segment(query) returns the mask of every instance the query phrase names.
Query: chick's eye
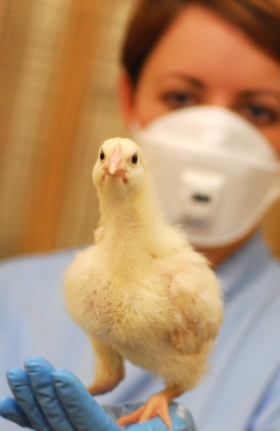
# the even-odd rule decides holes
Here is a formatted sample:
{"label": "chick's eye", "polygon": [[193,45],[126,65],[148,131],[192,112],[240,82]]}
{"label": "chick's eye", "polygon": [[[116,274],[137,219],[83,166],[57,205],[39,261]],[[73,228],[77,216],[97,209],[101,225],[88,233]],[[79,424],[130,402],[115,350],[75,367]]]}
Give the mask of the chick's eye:
{"label": "chick's eye", "polygon": [[136,164],[138,160],[138,155],[136,154],[135,153],[132,157],[131,162],[134,164]]}
{"label": "chick's eye", "polygon": [[100,159],[102,162],[105,158],[105,155],[103,149],[100,153]]}

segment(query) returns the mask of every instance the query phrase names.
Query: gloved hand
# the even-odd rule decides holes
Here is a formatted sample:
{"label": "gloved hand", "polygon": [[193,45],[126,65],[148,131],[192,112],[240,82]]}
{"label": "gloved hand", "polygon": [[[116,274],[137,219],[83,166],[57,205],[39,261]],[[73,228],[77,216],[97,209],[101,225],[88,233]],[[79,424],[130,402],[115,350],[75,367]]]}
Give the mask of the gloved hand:
{"label": "gloved hand", "polygon": [[[37,431],[123,431],[116,423],[91,396],[79,380],[69,371],[62,369],[54,369],[45,359],[38,357],[32,357],[25,362],[25,369],[11,369],[7,374],[8,383],[15,398],[7,397],[0,398],[0,415],[14,422],[23,427],[28,427]],[[175,403],[170,403],[170,411],[173,431],[196,431],[193,420],[189,412],[182,406]],[[134,424],[128,427],[129,431],[168,431],[160,418],[155,418],[146,422]],[[133,405],[107,407],[116,418],[133,410]]]}

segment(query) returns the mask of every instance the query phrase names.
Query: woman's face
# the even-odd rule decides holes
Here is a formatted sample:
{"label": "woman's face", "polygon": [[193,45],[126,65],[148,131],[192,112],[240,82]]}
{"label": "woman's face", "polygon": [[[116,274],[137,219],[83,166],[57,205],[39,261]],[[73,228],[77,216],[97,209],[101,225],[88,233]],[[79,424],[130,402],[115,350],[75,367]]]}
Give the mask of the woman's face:
{"label": "woman's face", "polygon": [[136,120],[143,126],[160,116],[174,110],[204,104],[221,106],[234,111],[248,120],[254,125],[268,138],[280,157],[280,64],[260,50],[243,33],[203,7],[193,5],[187,7],[176,19],[152,51],[142,69],[136,89],[131,97],[126,97],[124,112],[127,122]]}

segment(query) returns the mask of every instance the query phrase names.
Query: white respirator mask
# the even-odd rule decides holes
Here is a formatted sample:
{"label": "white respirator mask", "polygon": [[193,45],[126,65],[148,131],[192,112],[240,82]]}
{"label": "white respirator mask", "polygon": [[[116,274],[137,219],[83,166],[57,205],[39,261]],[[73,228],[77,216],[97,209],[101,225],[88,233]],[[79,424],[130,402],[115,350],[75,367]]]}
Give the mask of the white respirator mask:
{"label": "white respirator mask", "polygon": [[142,129],[135,124],[132,129],[135,140],[139,143],[155,185],[156,191],[167,219],[173,224],[180,224],[185,227],[188,238],[192,244],[202,247],[216,247],[231,244],[241,239],[257,226],[268,207],[280,196],[280,163],[274,150],[267,140],[248,122],[238,115],[226,109],[218,107],[201,106],[192,108],[186,108],[167,114],[152,122]]}

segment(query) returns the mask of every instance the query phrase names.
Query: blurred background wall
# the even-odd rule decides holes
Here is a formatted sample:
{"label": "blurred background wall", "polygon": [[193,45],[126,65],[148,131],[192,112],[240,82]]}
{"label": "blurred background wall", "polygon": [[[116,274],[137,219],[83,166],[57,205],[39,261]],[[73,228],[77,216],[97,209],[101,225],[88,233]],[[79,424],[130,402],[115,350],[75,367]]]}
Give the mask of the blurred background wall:
{"label": "blurred background wall", "polygon": [[127,16],[132,0],[2,0],[0,8],[0,215],[0,257],[68,247],[92,241],[92,234],[97,218],[97,201],[94,187],[91,180],[91,171],[96,158],[96,152],[104,139],[125,134],[119,117],[116,90],[119,48]]}
{"label": "blurred background wall", "polygon": [[[97,155],[97,150],[104,139],[126,134],[119,116],[116,88],[118,73],[118,55],[126,20],[134,0],[3,0],[0,4],[0,258],[14,255],[66,248],[91,242],[93,229],[98,218],[96,193],[91,180],[91,171]],[[276,205],[264,222],[265,233],[275,252],[280,256],[280,205]]]}

